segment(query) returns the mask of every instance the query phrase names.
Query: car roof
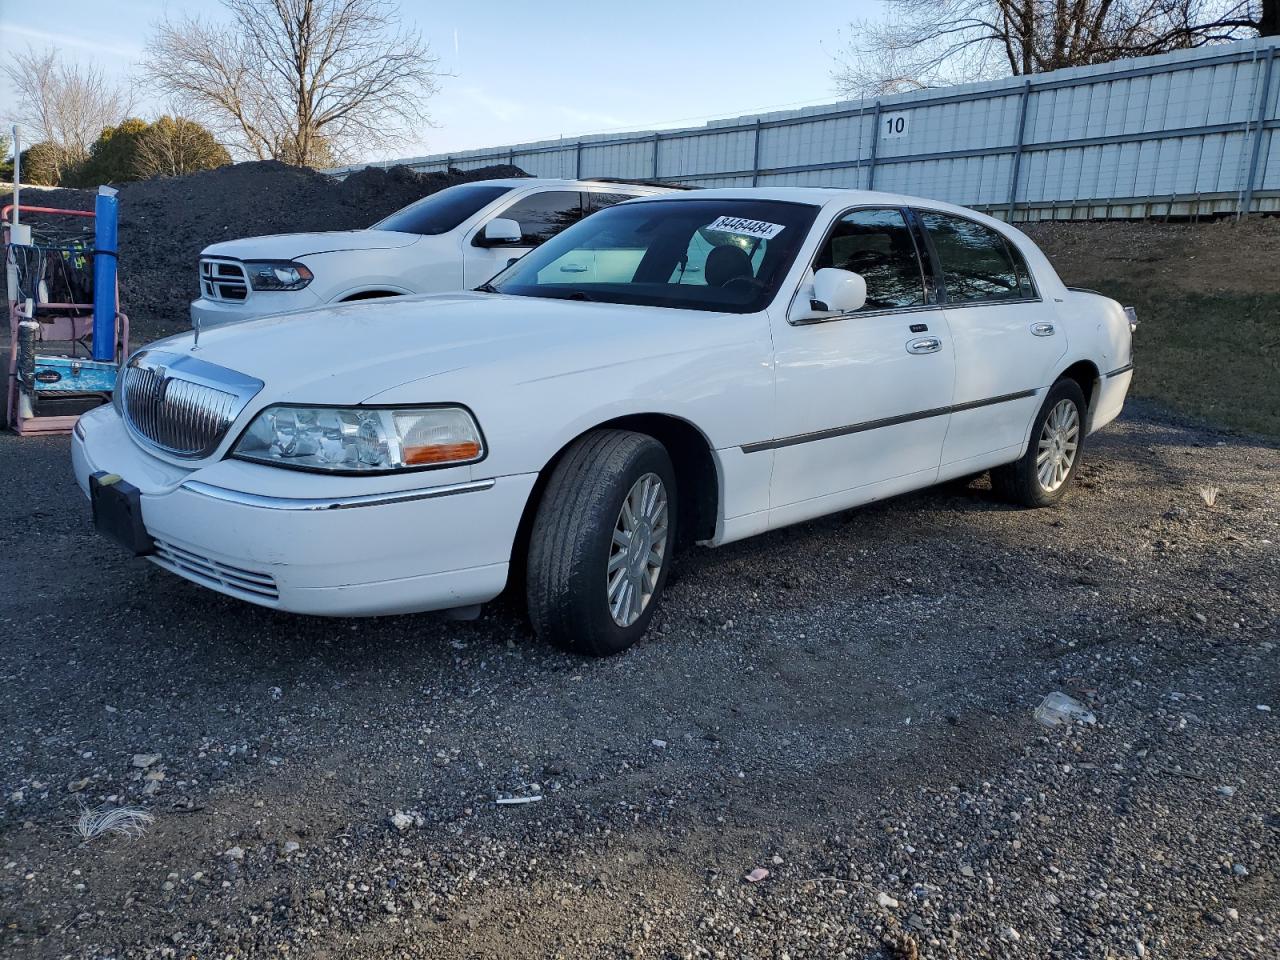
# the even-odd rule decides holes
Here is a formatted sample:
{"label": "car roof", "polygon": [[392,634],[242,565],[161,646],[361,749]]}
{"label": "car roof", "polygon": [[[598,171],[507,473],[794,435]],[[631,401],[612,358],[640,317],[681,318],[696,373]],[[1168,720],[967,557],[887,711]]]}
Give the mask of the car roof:
{"label": "car roof", "polygon": [[942,201],[916,196],[886,192],[829,187],[735,187],[702,189],[684,193],[677,197],[663,196],[665,200],[734,199],[749,200],[773,200],[824,206],[828,204],[853,205],[861,204],[887,206],[922,206],[934,209],[954,210],[968,216],[983,216],[975,211]]}
{"label": "car roof", "polygon": [[912,207],[952,214],[987,225],[1005,235],[1018,238],[1020,243],[1032,242],[1013,225],[976,210],[936,199],[897,193],[830,187],[782,187],[738,187],[701,189],[674,195],[644,196],[628,200],[628,204],[658,200],[682,202],[708,199],[769,200],[808,204],[825,208],[843,209],[856,206],[897,207]]}
{"label": "car roof", "polygon": [[586,187],[595,187],[611,189],[617,192],[634,192],[638,195],[646,195],[676,191],[684,189],[678,185],[665,186],[658,184],[635,183],[618,180],[606,180],[557,178],[512,177],[470,181],[469,184],[488,184],[522,188],[537,187],[549,187],[565,189],[580,189]]}

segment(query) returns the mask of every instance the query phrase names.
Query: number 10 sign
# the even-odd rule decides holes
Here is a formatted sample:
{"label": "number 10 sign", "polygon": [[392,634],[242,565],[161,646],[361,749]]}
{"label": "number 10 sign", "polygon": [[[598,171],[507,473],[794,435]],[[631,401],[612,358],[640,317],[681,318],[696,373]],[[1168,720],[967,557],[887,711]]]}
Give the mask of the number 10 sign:
{"label": "number 10 sign", "polygon": [[907,136],[909,129],[909,119],[907,114],[903,113],[883,114],[880,119],[880,133],[885,138],[899,138]]}

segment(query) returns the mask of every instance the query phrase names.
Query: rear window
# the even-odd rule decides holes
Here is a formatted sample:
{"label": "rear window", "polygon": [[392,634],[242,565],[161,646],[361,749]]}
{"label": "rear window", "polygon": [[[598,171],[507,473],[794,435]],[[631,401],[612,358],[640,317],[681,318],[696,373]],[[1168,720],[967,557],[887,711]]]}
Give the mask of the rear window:
{"label": "rear window", "polygon": [[513,189],[509,186],[487,184],[470,184],[451,187],[432,194],[394,213],[373,225],[370,229],[426,235],[437,235],[451,231],[484,207]]}

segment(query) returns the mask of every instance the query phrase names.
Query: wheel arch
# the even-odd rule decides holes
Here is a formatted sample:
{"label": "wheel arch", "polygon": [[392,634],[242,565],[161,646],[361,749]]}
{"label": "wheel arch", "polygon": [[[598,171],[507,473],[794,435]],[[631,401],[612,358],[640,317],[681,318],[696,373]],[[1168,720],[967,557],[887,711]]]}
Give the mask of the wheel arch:
{"label": "wheel arch", "polygon": [[384,286],[380,286],[345,292],[333,301],[339,303],[356,302],[371,299],[405,295],[408,291],[397,290]]}
{"label": "wheel arch", "polygon": [[701,430],[688,420],[670,414],[649,412],[625,414],[601,421],[581,430],[561,446],[542,467],[526,502],[513,543],[511,561],[513,576],[518,572],[522,580],[533,520],[551,475],[568,450],[584,436],[594,430],[609,429],[628,430],[652,436],[668,450],[676,474],[679,514],[677,524],[678,546],[683,547],[699,541],[712,539],[717,531],[722,493],[722,470],[712,444]]}
{"label": "wheel arch", "polygon": [[1086,406],[1086,422],[1088,426],[1087,432],[1092,432],[1092,423],[1098,397],[1100,393],[1101,377],[1101,372],[1097,365],[1087,359],[1079,359],[1067,366],[1055,380],[1070,379],[1075,381],[1080,387],[1085,398]]}

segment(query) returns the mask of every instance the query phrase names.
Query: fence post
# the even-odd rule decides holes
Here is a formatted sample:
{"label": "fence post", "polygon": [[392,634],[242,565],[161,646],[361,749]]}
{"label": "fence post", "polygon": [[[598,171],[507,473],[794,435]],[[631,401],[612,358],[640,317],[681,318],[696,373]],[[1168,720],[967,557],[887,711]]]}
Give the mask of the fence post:
{"label": "fence post", "polygon": [[1243,197],[1237,213],[1237,219],[1248,216],[1251,210],[1255,182],[1260,156],[1260,150],[1275,58],[1276,46],[1270,46],[1266,57],[1263,82],[1259,93],[1251,156]]}
{"label": "fence post", "polygon": [[879,123],[882,107],[881,101],[877,100],[874,105],[872,138],[868,166],[868,173],[867,190],[874,190],[874,184],[875,168],[878,150],[878,141],[880,136]]}
{"label": "fence post", "polygon": [[652,179],[656,181],[659,179],[659,151],[660,131],[655,131],[653,138]]}
{"label": "fence post", "polygon": [[579,139],[575,145],[575,179],[581,180],[582,176],[582,143]]}
{"label": "fence post", "polygon": [[753,188],[758,185],[760,162],[761,119],[757,118],[755,121],[753,147],[752,184]]}
{"label": "fence post", "polygon": [[1019,181],[1021,157],[1023,152],[1025,133],[1025,127],[1031,86],[1031,82],[1028,78],[1024,83],[1020,102],[1017,129],[1017,139],[1013,158],[1006,216],[1007,222],[1012,223],[1016,202],[1016,195]]}

